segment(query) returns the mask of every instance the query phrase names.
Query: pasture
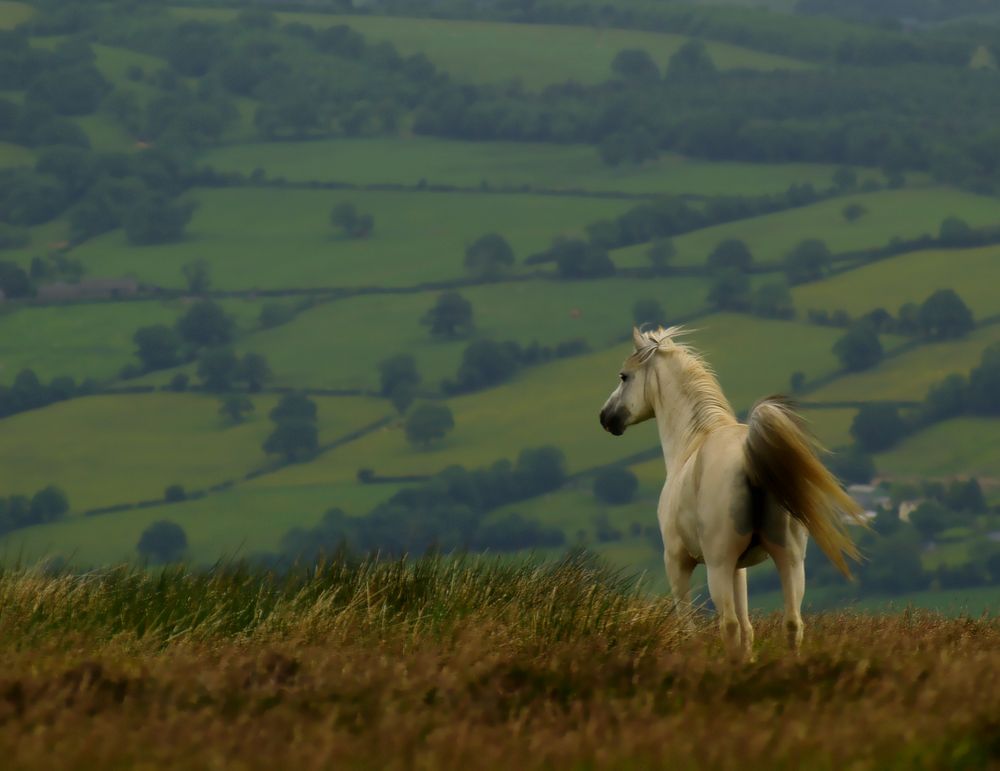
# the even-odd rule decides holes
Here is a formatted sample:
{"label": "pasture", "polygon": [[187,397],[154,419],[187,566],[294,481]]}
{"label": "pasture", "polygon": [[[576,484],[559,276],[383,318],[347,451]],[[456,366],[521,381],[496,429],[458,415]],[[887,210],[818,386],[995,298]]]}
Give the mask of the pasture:
{"label": "pasture", "polygon": [[[604,82],[612,77],[611,64],[616,54],[623,49],[645,49],[663,70],[671,57],[689,39],[679,35],[606,28],[380,16],[359,16],[305,13],[282,13],[277,16],[284,22],[304,23],[320,27],[346,24],[360,33],[370,42],[390,41],[402,55],[424,54],[437,66],[457,79],[480,83],[503,83],[516,80],[531,90],[571,81],[588,84]],[[704,41],[708,52],[718,69],[795,70],[812,66],[802,61],[715,41]],[[174,8],[174,14],[187,18],[222,20],[235,18],[235,12],[221,9]]]}
{"label": "pasture", "polygon": [[969,249],[927,250],[904,254],[834,276],[824,281],[798,286],[792,291],[796,307],[803,311],[808,309],[845,310],[854,318],[877,308],[884,308],[894,315],[905,302],[920,303],[939,288],[953,288],[978,318],[1000,313],[1000,294],[995,290],[1000,283],[1000,245]]}
{"label": "pasture", "polygon": [[[91,396],[55,404],[43,409],[21,413],[5,419],[5,430],[0,437],[0,455],[5,461],[0,469],[0,489],[29,495],[51,483],[65,490],[75,513],[91,508],[161,498],[167,485],[182,484],[188,491],[243,477],[247,472],[271,462],[260,447],[274,426],[266,415],[278,399],[274,396],[254,397],[255,411],[244,423],[230,426],[218,412],[219,399],[195,394],[159,393],[149,394]],[[377,400],[359,398],[335,399],[317,398],[321,444],[373,422],[387,413],[387,408]]]}
{"label": "pasture", "polygon": [[984,483],[995,487],[1000,481],[1000,420],[983,418],[961,417],[934,425],[904,440],[896,448],[876,456],[876,462],[880,471],[902,477],[947,477],[955,475],[974,475],[984,478]]}
{"label": "pasture", "polygon": [[[680,265],[700,265],[719,242],[730,238],[743,239],[752,252],[757,262],[778,264],[790,250],[804,239],[822,239],[834,253],[883,246],[895,237],[914,238],[925,234],[937,235],[942,220],[951,215],[962,217],[973,227],[1000,223],[1000,210],[993,198],[944,187],[918,187],[842,196],[807,206],[706,228],[676,238],[677,255],[673,263]],[[622,266],[644,265],[646,246],[640,245],[617,250],[612,254],[616,264]],[[855,222],[847,222],[842,213],[843,208],[853,202],[867,208],[867,213]]]}
{"label": "pasture", "polygon": [[992,324],[976,330],[964,338],[945,342],[929,342],[895,356],[888,357],[875,367],[863,372],[848,374],[810,394],[808,399],[817,401],[922,400],[930,387],[953,373],[965,374],[979,363],[983,350],[1000,339],[1000,325]]}
{"label": "pasture", "polygon": [[0,0],[0,29],[12,29],[30,19],[34,12],[34,10],[29,4],[21,2],[14,2],[10,0]]}
{"label": "pasture", "polygon": [[687,631],[664,600],[649,599],[620,576],[583,558],[540,567],[487,560],[443,561],[349,565],[338,563],[281,579],[235,568],[206,573],[109,570],[81,577],[7,571],[0,578],[0,635],[10,693],[0,744],[8,764],[24,769],[212,766],[224,747],[226,763],[249,769],[390,767],[404,759],[417,767],[517,768],[778,767],[986,767],[995,756],[1000,630],[995,617],[949,619],[926,611],[874,616],[847,612],[810,615],[802,656],[787,656],[777,615],[756,616],[758,661],[733,667],[722,661],[714,624],[698,616]]}
{"label": "pasture", "polygon": [[[488,232],[499,232],[509,241],[518,259],[547,247],[555,236],[578,234],[590,222],[625,210],[628,201],[546,196],[352,191],[245,189],[198,190],[189,197],[198,205],[183,242],[137,247],[130,245],[121,229],[92,239],[73,251],[92,275],[129,275],[162,287],[183,287],[182,265],[202,256],[211,263],[214,288],[236,290],[374,286],[395,287],[462,277],[465,246]],[[329,221],[331,208],[346,201],[375,217],[375,230],[370,237],[352,240],[339,235]]]}
{"label": "pasture", "polygon": [[0,141],[0,168],[9,168],[21,166],[33,166],[35,159],[32,150],[21,145]]}
{"label": "pasture", "polygon": [[[429,184],[477,187],[485,183],[494,188],[516,188],[647,194],[721,195],[754,195],[783,192],[793,184],[811,184],[820,190],[829,187],[836,167],[819,164],[780,164],[766,165],[737,162],[711,162],[670,154],[638,164],[606,165],[591,146],[501,142],[470,142],[410,136],[387,138],[335,139],[304,142],[260,142],[227,145],[204,152],[200,159],[218,170],[248,175],[261,168],[268,176],[296,182],[335,181],[359,185],[400,184],[415,185],[423,181]],[[859,179],[882,179],[879,171],[859,169]]]}

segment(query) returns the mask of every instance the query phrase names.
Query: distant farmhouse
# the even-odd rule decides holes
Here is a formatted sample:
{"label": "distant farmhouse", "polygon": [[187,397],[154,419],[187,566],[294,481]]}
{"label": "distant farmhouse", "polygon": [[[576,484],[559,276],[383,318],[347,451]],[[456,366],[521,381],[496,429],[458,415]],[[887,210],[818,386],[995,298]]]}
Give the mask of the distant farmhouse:
{"label": "distant farmhouse", "polygon": [[133,296],[139,293],[140,285],[137,280],[130,278],[91,278],[74,283],[66,282],[55,282],[39,287],[36,296],[37,300],[42,303],[110,299]]}

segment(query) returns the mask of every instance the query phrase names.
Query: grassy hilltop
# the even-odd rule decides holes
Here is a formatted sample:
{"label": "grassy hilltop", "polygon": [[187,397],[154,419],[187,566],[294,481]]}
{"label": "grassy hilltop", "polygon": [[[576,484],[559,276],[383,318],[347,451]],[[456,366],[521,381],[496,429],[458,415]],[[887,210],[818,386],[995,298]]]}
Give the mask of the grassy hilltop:
{"label": "grassy hilltop", "polygon": [[[914,555],[907,568],[862,578],[875,603],[911,590],[970,591],[970,608],[990,607],[983,588],[1000,579],[1000,558],[989,534],[1000,531],[1000,408],[990,398],[990,352],[1000,341],[1000,159],[995,152],[996,108],[998,28],[963,5],[944,14],[915,0],[898,26],[818,2],[595,3],[547,0],[529,9],[483,9],[455,0],[424,14],[419,5],[346,13],[339,3],[315,3],[308,13],[209,1],[169,7],[0,1],[0,289],[0,420],[0,544],[7,563],[57,557],[87,566],[135,559],[141,533],[161,519],[181,526],[187,546],[176,554],[202,566],[227,556],[281,552],[298,532],[332,549],[341,533],[324,531],[323,513],[338,508],[364,531],[375,512],[393,512],[415,550],[430,543],[552,555],[578,544],[661,580],[654,509],[663,474],[653,429],[640,427],[620,441],[601,433],[595,417],[628,350],[628,329],[636,322],[686,323],[739,413],[768,392],[793,391],[845,480],[880,479],[893,510],[865,551]],[[510,487],[478,481],[474,533],[426,523],[461,520],[453,499],[413,508],[455,465],[518,481]],[[274,410],[291,390],[306,393],[316,406],[313,445],[301,453],[265,453]],[[455,428],[425,444],[407,441],[406,421],[425,402],[449,408]],[[434,335],[426,314],[449,289],[472,305],[472,325]],[[921,309],[939,289],[953,289],[972,319],[941,331]],[[398,355],[411,357],[419,378],[401,404],[379,366]],[[511,254],[491,269],[467,265],[466,254],[487,233],[501,236]],[[610,467],[628,470],[635,488],[616,504],[594,494],[593,481]],[[97,279],[126,280],[127,289],[60,302],[52,287]],[[558,468],[532,488],[523,451],[547,445],[559,452]],[[151,326],[168,339],[166,357],[142,360],[135,332]],[[857,425],[891,410],[891,440],[864,439]],[[209,304],[218,310],[216,334],[178,329]],[[216,365],[265,364],[258,383],[235,371],[212,382],[211,357]],[[931,500],[914,525],[895,519],[897,503]],[[857,597],[837,584],[814,595],[825,605]],[[51,485],[66,496],[50,509],[32,497]],[[363,225],[334,224],[330,214],[347,204]],[[861,334],[860,360],[844,355],[840,339]],[[745,246],[746,259],[715,253],[727,241]],[[960,487],[972,475],[982,495],[962,498]],[[927,394],[945,381],[953,387],[932,403]],[[758,597],[776,584],[763,572]]]}
{"label": "grassy hilltop", "polygon": [[641,598],[629,583],[583,560],[542,568],[425,560],[414,563],[330,564],[316,572],[280,581],[234,569],[207,576],[171,571],[156,576],[121,568],[85,577],[15,573],[0,575],[0,647],[5,659],[0,740],[7,764],[21,768],[151,766],[330,767],[574,767],[871,768],[984,768],[996,759],[1000,633],[996,619],[947,619],[923,612],[871,617],[838,612],[810,617],[802,656],[787,657],[777,616],[756,618],[759,659],[741,667],[725,665],[714,628],[698,617],[689,632],[663,602]]}

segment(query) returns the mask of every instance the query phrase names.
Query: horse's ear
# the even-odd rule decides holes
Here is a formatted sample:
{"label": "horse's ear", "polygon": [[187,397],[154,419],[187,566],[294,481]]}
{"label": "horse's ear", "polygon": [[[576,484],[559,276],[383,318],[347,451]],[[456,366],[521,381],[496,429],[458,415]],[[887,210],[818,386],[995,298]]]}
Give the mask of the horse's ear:
{"label": "horse's ear", "polygon": [[640,331],[638,327],[633,327],[632,333],[633,343],[637,351],[648,345],[648,342]]}

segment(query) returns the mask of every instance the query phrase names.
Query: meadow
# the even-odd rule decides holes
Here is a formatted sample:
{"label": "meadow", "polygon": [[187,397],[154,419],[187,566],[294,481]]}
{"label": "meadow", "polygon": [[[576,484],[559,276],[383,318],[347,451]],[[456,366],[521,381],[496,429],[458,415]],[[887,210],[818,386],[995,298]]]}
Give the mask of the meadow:
{"label": "meadow", "polygon": [[777,615],[756,616],[758,660],[735,666],[723,662],[714,626],[697,614],[688,628],[664,600],[649,600],[629,582],[584,557],[540,567],[490,561],[334,564],[282,579],[233,568],[206,574],[112,569],[85,576],[7,571],[0,578],[0,640],[5,660],[0,746],[9,765],[24,769],[146,766],[346,768],[413,766],[425,768],[680,767],[987,767],[996,756],[1000,628],[995,618],[946,617],[923,611],[881,616],[844,612],[808,616],[805,647],[798,658],[785,654]]}
{"label": "meadow", "polygon": [[[352,191],[323,191],[292,189],[243,188],[196,191],[190,198],[198,205],[184,241],[138,248],[129,244],[121,230],[92,239],[73,251],[92,275],[131,275],[151,284],[166,287],[183,287],[182,265],[201,257],[210,261],[214,288],[235,290],[378,286],[401,286],[460,277],[465,247],[485,233],[498,232],[508,240],[519,259],[547,247],[555,236],[580,234],[585,225],[608,214],[623,211],[629,204],[624,201],[550,196]],[[368,238],[348,239],[338,234],[328,220],[333,207],[346,201],[375,217],[375,232]]]}
{"label": "meadow", "polygon": [[929,475],[939,476],[956,474],[969,474],[982,476],[990,487],[995,488],[1000,482],[1000,420],[964,417],[950,420],[932,426],[904,440],[895,448],[878,456],[876,462],[886,473],[913,478]]}
{"label": "meadow", "polygon": [[14,2],[10,0],[0,0],[0,29],[12,29],[30,19],[34,12],[34,10],[29,4],[20,2]]}
{"label": "meadow", "polygon": [[[346,24],[374,42],[389,41],[404,55],[422,53],[445,72],[466,81],[484,83],[520,82],[529,90],[569,81],[600,84],[612,75],[611,64],[616,54],[623,49],[645,49],[662,69],[689,38],[677,35],[619,29],[380,16],[359,16],[305,13],[277,14],[280,21],[303,23],[318,27]],[[714,41],[705,41],[706,49],[718,69],[796,70],[812,65],[790,58]],[[174,13],[185,18],[223,20],[235,18],[235,12],[221,9],[174,8]]]}
{"label": "meadow", "polygon": [[[359,185],[400,184],[416,185],[423,181],[431,185],[510,187],[547,190],[576,190],[638,194],[731,195],[755,195],[784,192],[792,184],[811,184],[820,189],[829,186],[836,167],[820,164],[757,164],[738,162],[708,162],[668,153],[640,164],[606,165],[592,146],[497,142],[471,142],[409,136],[394,138],[327,139],[304,142],[258,142],[226,145],[203,153],[200,160],[218,170],[249,175],[260,168],[271,178],[283,178],[294,182],[335,181]],[[859,180],[881,179],[880,172],[858,168]]]}
{"label": "meadow", "polygon": [[[995,199],[950,188],[932,187],[916,187],[842,196],[807,206],[701,229],[674,239],[677,250],[676,265],[700,265],[719,242],[731,238],[743,239],[759,263],[779,263],[790,250],[804,239],[822,239],[833,253],[884,246],[893,238],[913,238],[923,235],[937,235],[942,219],[957,214],[974,227],[999,223],[1000,215]],[[640,245],[617,250],[612,254],[616,264],[622,267],[645,264],[645,247]],[[842,214],[843,208],[854,202],[866,208],[867,214],[850,223]]]}

